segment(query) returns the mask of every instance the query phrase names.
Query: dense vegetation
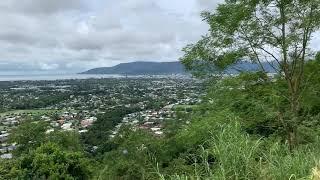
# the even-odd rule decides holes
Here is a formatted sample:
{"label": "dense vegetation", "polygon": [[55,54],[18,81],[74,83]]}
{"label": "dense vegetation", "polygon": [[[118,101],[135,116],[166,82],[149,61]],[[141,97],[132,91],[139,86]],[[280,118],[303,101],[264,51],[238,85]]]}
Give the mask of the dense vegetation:
{"label": "dense vegetation", "polygon": [[[320,109],[319,92],[320,78],[316,74],[320,69],[320,59],[307,62],[305,74],[309,77],[308,88],[303,97],[300,114],[303,119],[298,125],[299,141],[294,149],[290,150],[282,123],[278,118],[279,113],[278,104],[284,109],[291,105],[279,92],[285,93],[285,84],[281,78],[265,81],[266,77],[263,73],[243,73],[236,77],[229,77],[222,80],[216,79],[209,80],[207,94],[200,105],[192,107],[191,115],[184,116],[182,111],[178,109],[180,116],[186,118],[181,121],[166,122],[166,128],[169,132],[166,137],[160,138],[141,130],[134,131],[129,127],[123,128],[116,138],[109,140],[108,134],[103,134],[124,114],[134,110],[119,110],[100,117],[98,122],[85,137],[81,138],[75,133],[69,132],[58,132],[51,134],[45,134],[46,123],[40,122],[26,122],[19,127],[12,138],[21,145],[16,152],[18,158],[1,163],[0,174],[5,179],[16,177],[24,179],[32,178],[53,179],[59,178],[86,179],[202,179],[210,178],[225,179],[288,179],[311,178],[312,174],[318,173],[320,156],[319,137],[319,119]],[[103,145],[99,152],[86,151],[85,145]]]}
{"label": "dense vegetation", "polygon": [[[18,127],[10,139],[14,142],[18,142],[20,146],[15,153],[17,157],[12,160],[5,160],[0,165],[0,178],[7,179],[178,179],[320,179],[320,75],[320,53],[315,56],[308,50],[312,33],[319,29],[320,2],[316,0],[302,1],[297,0],[261,1],[229,0],[224,4],[220,5],[215,13],[203,13],[204,19],[210,24],[210,33],[196,44],[187,47],[182,62],[197,75],[207,78],[207,92],[200,105],[188,107],[188,111],[177,110],[178,117],[165,123],[166,135],[162,137],[157,137],[146,131],[134,129],[129,126],[122,128],[115,138],[110,139],[108,132],[124,115],[135,110],[129,109],[118,109],[101,116],[94,126],[89,130],[88,134],[80,138],[77,134],[71,132],[45,133],[46,123],[28,121]],[[279,72],[271,79],[261,66],[261,71],[241,73],[237,76],[211,77],[213,64],[215,70],[224,69],[243,58],[247,58],[259,64],[264,53],[268,54],[267,59],[271,56],[277,64],[275,70]],[[274,14],[269,13],[270,8],[274,9]],[[99,146],[97,150],[90,147]],[[272,48],[277,53],[271,53]]]}

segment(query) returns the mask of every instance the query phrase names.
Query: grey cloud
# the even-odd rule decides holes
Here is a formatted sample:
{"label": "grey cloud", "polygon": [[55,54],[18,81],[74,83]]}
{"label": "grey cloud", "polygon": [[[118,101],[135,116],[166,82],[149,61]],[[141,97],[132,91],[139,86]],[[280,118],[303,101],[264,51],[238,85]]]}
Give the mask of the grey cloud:
{"label": "grey cloud", "polygon": [[223,0],[197,0],[197,2],[199,6],[200,9],[203,10],[214,10],[220,2],[221,3],[225,1]]}
{"label": "grey cloud", "polygon": [[190,8],[186,9],[179,3],[171,4],[169,0],[164,1],[148,0],[123,0],[119,1],[105,0],[92,0],[88,1],[82,0],[0,0],[0,7],[0,60],[0,72],[6,70],[23,71],[56,71],[75,72],[85,70],[94,67],[115,65],[117,63],[139,60],[161,61],[176,60],[181,56],[181,48],[187,44],[195,41],[207,32],[207,27],[199,17],[199,9],[194,11],[191,4],[198,4],[200,0],[188,0]]}
{"label": "grey cloud", "polygon": [[10,31],[12,32],[0,32],[0,39],[1,41],[5,41],[9,43],[17,44],[18,43],[27,44],[31,44],[39,40],[36,39],[38,38],[33,37],[21,32],[16,32]]}
{"label": "grey cloud", "polygon": [[67,46],[72,49],[77,50],[100,50],[104,48],[104,42],[102,38],[96,39],[90,38],[92,37],[86,36],[88,37],[84,37],[77,39],[73,39],[69,42],[68,42]]}
{"label": "grey cloud", "polygon": [[27,14],[43,14],[41,15],[48,14],[52,14],[70,10],[78,10],[85,9],[85,5],[83,1],[81,0],[10,0],[6,5],[8,9],[12,9],[15,10],[20,13]]}

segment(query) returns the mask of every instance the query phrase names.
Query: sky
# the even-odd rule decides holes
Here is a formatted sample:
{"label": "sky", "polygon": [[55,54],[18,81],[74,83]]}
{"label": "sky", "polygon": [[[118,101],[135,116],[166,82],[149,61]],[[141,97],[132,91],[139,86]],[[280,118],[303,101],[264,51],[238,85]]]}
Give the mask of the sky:
{"label": "sky", "polygon": [[[136,61],[177,61],[183,54],[181,50],[185,46],[198,40],[208,32],[208,25],[201,20],[200,13],[204,10],[213,11],[222,0],[0,0],[0,75],[31,74],[69,74],[81,72],[92,68],[99,67],[113,66],[122,63]],[[320,34],[318,34],[310,46],[320,49]]]}
{"label": "sky", "polygon": [[200,12],[204,10],[213,10],[221,0],[0,0],[0,74],[8,74],[67,73],[75,73],[97,67],[112,66],[120,63],[136,61],[177,61],[182,55],[181,49],[188,44],[196,41],[206,34],[208,27],[201,19]]}

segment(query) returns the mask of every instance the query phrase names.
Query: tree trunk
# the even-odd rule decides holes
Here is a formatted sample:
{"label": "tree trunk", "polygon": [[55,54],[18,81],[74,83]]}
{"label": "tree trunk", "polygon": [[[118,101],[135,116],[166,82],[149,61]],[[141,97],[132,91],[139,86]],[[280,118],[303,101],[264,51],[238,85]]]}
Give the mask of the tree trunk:
{"label": "tree trunk", "polygon": [[299,116],[300,103],[299,102],[300,84],[299,79],[294,79],[289,80],[289,84],[290,104],[290,114],[289,119],[287,123],[287,128],[288,142],[290,151],[292,151],[296,145],[297,143],[297,127]]}

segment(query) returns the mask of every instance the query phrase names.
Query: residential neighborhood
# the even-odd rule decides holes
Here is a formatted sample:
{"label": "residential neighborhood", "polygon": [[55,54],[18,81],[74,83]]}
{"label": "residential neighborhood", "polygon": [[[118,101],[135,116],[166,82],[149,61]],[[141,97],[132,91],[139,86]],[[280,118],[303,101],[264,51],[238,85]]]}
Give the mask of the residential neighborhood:
{"label": "residential neighborhood", "polygon": [[13,142],[8,142],[11,132],[26,120],[46,121],[49,125],[46,133],[50,133],[56,131],[75,131],[80,134],[87,133],[91,126],[97,121],[98,117],[104,115],[108,112],[121,108],[131,109],[132,113],[126,114],[122,119],[110,132],[110,138],[115,137],[122,126],[130,126],[134,129],[144,130],[160,137],[164,135],[164,121],[170,119],[176,119],[175,106],[182,105],[193,105],[198,103],[202,94],[201,82],[190,78],[125,78],[121,79],[99,79],[77,80],[43,81],[30,81],[8,82],[4,83],[0,87],[1,110],[0,115],[0,140],[1,144],[0,149],[1,158],[12,158],[10,152],[20,145]]}

